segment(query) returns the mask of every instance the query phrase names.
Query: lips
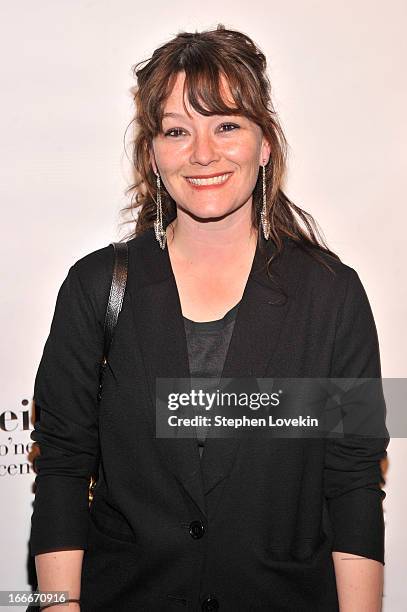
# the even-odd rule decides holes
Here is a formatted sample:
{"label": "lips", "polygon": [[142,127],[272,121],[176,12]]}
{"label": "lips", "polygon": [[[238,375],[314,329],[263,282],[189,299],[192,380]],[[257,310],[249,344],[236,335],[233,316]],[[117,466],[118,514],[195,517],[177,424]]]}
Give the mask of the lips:
{"label": "lips", "polygon": [[203,175],[199,175],[187,176],[184,178],[200,179],[213,178],[218,176],[222,176],[227,174],[231,174],[231,172],[221,172],[219,173]]}
{"label": "lips", "polygon": [[226,184],[233,173],[229,172],[229,173],[209,175],[205,175],[200,177],[185,177],[186,180],[193,189],[207,189],[220,187]]}

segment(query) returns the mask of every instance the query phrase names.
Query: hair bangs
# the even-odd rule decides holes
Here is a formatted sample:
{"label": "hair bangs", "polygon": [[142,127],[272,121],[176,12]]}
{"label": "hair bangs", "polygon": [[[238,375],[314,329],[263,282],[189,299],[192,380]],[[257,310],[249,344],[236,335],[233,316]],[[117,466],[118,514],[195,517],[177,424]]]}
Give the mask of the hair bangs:
{"label": "hair bangs", "polygon": [[191,61],[177,66],[177,72],[170,72],[166,80],[166,88],[157,112],[157,125],[162,126],[165,102],[170,95],[177,76],[180,72],[185,71],[185,78],[183,86],[183,107],[187,116],[191,117],[187,104],[198,113],[204,116],[219,115],[244,115],[251,119],[256,115],[255,111],[250,112],[251,103],[250,96],[246,95],[244,84],[244,75],[239,76],[235,70],[226,71],[222,66],[203,61],[199,64]]}

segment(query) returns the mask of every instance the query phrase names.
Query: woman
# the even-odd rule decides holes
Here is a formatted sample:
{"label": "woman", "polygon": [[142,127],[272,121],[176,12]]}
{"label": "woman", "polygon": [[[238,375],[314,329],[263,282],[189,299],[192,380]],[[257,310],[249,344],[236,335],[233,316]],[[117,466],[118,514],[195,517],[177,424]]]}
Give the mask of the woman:
{"label": "woman", "polygon": [[[380,378],[379,346],[371,308],[357,273],[326,248],[311,216],[289,201],[282,190],[286,144],[270,99],[265,57],[246,35],[220,26],[213,31],[180,34],[154,52],[148,63],[137,71],[134,161],[137,179],[128,191],[136,196],[129,209],[140,209],[135,234],[130,234],[127,288],[108,361],[101,404],[97,406],[98,367],[103,347],[103,324],[113,265],[112,246],[99,249],[73,264],[60,290],[52,325],[36,378],[34,399],[41,412],[31,436],[42,449],[37,461],[36,496],[32,522],[31,545],[41,590],[67,589],[72,600],[63,610],[129,610],[322,611],[380,610],[384,556],[384,536],[380,460],[385,457],[388,438],[212,438],[199,428],[194,438],[155,436],[155,385],[158,379],[255,377],[334,378]],[[87,484],[99,449],[102,464],[89,513],[87,502]]]}

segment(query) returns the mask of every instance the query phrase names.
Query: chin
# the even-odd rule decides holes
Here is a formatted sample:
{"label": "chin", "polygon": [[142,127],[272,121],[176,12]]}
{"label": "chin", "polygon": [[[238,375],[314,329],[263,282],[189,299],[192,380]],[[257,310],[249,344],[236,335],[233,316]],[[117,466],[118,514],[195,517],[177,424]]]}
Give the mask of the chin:
{"label": "chin", "polygon": [[225,210],[213,209],[205,209],[204,211],[200,210],[196,211],[192,210],[188,211],[191,215],[204,221],[215,221],[227,215],[229,211]]}

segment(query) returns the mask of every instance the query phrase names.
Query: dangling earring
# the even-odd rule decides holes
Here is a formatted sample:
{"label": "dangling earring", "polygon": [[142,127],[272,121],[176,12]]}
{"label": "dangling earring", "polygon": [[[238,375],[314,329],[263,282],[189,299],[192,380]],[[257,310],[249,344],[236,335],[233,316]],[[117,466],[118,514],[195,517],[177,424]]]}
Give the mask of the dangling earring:
{"label": "dangling earring", "polygon": [[162,212],[161,191],[160,176],[161,175],[157,174],[157,198],[156,202],[157,206],[157,217],[154,223],[155,236],[160,245],[161,249],[164,249],[166,244],[166,233],[163,227],[162,218]]}
{"label": "dangling earring", "polygon": [[267,241],[270,236],[270,223],[268,217],[266,197],[266,189],[265,166],[265,162],[263,161],[262,169],[263,175],[263,206],[261,212],[261,221],[264,237]]}

